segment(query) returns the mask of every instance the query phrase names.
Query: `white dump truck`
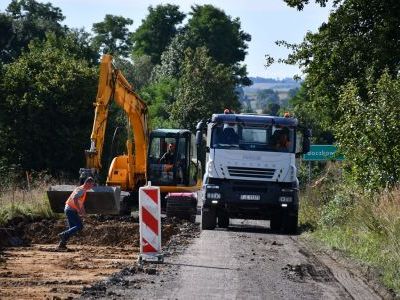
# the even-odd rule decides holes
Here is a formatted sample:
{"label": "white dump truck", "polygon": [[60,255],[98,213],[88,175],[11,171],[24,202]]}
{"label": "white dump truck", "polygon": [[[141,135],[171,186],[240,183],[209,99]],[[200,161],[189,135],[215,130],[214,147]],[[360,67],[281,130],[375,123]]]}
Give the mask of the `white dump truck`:
{"label": "white dump truck", "polygon": [[309,151],[310,143],[310,130],[300,127],[297,119],[288,116],[282,117],[263,115],[239,114],[214,114],[210,120],[200,122],[197,127],[197,140],[199,144],[202,137],[206,133],[206,162],[202,193],[202,229],[213,230],[217,225],[222,228],[228,227],[230,218],[270,220],[271,230],[282,230],[287,233],[296,233],[298,226],[299,192],[299,184],[297,176],[296,157]]}

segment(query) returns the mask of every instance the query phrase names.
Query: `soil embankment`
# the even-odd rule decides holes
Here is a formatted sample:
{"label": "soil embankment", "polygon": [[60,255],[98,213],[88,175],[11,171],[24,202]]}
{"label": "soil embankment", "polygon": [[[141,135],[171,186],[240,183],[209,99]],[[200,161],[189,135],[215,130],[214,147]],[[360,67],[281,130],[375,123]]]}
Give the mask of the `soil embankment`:
{"label": "soil embankment", "polygon": [[[66,228],[65,219],[55,220],[38,220],[14,219],[0,230],[0,241],[2,248],[0,252],[0,299],[65,299],[78,297],[85,287],[105,278],[127,266],[133,264],[139,251],[139,226],[137,218],[131,217],[117,217],[92,216],[85,218],[83,232],[70,240],[68,251],[62,252],[54,251],[58,241],[58,234]],[[179,231],[179,224],[170,220],[163,219],[163,243],[167,242],[171,236]]]}

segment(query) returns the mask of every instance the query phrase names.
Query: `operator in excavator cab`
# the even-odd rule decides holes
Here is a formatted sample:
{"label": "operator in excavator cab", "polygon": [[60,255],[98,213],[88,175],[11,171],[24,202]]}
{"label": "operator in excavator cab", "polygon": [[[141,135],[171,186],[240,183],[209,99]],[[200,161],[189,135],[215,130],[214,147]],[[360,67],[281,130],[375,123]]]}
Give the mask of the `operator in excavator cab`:
{"label": "operator in excavator cab", "polygon": [[68,248],[66,247],[68,239],[72,236],[83,229],[82,221],[80,216],[86,215],[84,207],[84,203],[86,199],[86,192],[94,187],[94,181],[92,177],[88,177],[85,181],[83,185],[77,187],[71,194],[67,200],[65,204],[65,209],[64,211],[67,218],[69,229],[59,234],[60,242],[57,249],[61,250],[65,250]]}
{"label": "operator in excavator cab", "polygon": [[[165,165],[165,169],[163,169],[167,172],[172,172],[174,167],[176,151],[176,146],[174,143],[170,143],[168,146],[167,152],[161,157],[160,162],[160,163]],[[180,160],[178,158],[176,168],[176,173],[177,179],[180,183],[183,181],[183,177],[182,164]]]}
{"label": "operator in excavator cab", "polygon": [[167,152],[161,157],[160,162],[160,163],[164,164],[168,164],[171,165],[174,163],[174,159],[176,147],[175,144],[171,143],[168,146]]}

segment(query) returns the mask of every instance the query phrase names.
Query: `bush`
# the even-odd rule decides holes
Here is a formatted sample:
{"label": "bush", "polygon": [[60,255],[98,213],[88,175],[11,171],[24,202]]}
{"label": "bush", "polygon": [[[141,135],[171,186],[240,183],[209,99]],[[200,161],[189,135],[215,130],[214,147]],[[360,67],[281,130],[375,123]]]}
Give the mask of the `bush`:
{"label": "bush", "polygon": [[399,120],[400,110],[398,96],[400,93],[400,79],[391,77],[385,72],[377,83],[372,81],[368,83],[367,100],[361,96],[363,92],[353,83],[348,84],[343,90],[340,98],[338,110],[341,112],[341,117],[335,127],[335,134],[342,153],[344,154],[349,164],[349,170],[353,176],[362,186],[372,190],[378,190],[387,186],[392,186],[399,182],[400,158],[400,124]]}

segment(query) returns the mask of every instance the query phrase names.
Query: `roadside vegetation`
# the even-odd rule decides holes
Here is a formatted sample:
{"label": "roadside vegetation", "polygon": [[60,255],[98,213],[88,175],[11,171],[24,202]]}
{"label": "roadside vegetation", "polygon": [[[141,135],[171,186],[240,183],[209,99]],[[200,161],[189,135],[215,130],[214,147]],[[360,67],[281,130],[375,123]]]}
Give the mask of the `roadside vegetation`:
{"label": "roadside vegetation", "polygon": [[17,178],[10,176],[8,181],[6,180],[0,187],[0,227],[11,220],[18,218],[25,219],[48,219],[57,217],[57,214],[52,213],[46,194],[49,184],[49,177],[42,174],[38,174],[32,177],[31,175],[26,173],[26,178]]}
{"label": "roadside vegetation", "polygon": [[[277,43],[290,49],[291,53],[283,62],[300,65],[304,73],[304,81],[299,91],[290,101],[289,106],[296,116],[313,131],[313,144],[335,144],[346,159],[339,164],[329,163],[325,169],[319,164],[319,175],[308,185],[304,185],[300,218],[302,227],[314,238],[335,249],[339,250],[373,268],[380,276],[383,283],[400,295],[400,125],[399,117],[400,67],[400,2],[396,0],[381,1],[377,0],[314,0],[322,6],[332,5],[332,10],[328,20],[315,32],[308,32],[300,44],[281,41]],[[309,0],[284,0],[287,4],[300,10],[309,4]]]}
{"label": "roadside vegetation", "polygon": [[333,249],[338,250],[372,268],[374,274],[378,274],[382,282],[398,294],[400,293],[400,186],[392,189],[384,189],[379,192],[369,192],[355,184],[344,181],[341,175],[340,164],[333,167],[331,165],[328,172],[303,190],[300,214],[300,226],[307,231],[306,236],[324,243]]}
{"label": "roadside vegetation", "polygon": [[[333,248],[341,251],[371,267],[379,274],[383,283],[400,295],[400,123],[400,97],[400,39],[399,14],[400,2],[393,0],[384,1],[374,0],[315,0],[321,5],[332,4],[332,11],[327,22],[321,25],[317,32],[308,32],[300,44],[294,45],[282,40],[277,43],[292,50],[290,55],[281,61],[291,64],[300,64],[306,76],[300,90],[290,101],[290,107],[302,122],[313,130],[313,144],[336,144],[346,160],[339,164],[328,164],[325,169],[320,165],[320,173],[308,186],[304,185],[300,218],[302,227],[314,238]],[[310,2],[305,0],[284,0],[289,5],[301,10]]]}

